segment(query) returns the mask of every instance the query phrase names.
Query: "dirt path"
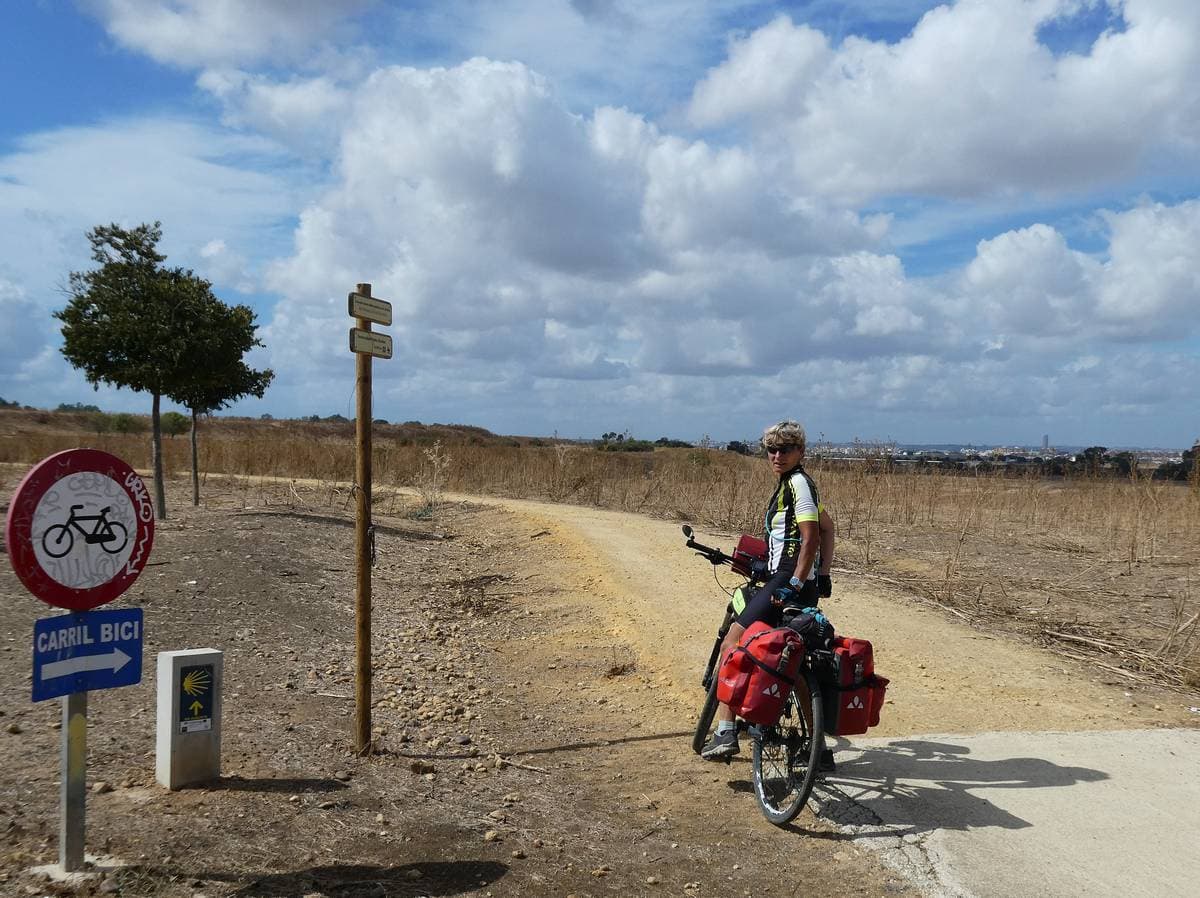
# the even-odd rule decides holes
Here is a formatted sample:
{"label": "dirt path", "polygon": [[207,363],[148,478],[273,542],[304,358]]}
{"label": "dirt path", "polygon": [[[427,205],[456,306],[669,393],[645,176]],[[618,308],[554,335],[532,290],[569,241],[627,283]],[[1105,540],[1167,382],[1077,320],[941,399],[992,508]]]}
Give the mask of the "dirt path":
{"label": "dirt path", "polygon": [[[882,723],[871,735],[884,737],[920,733],[961,733],[1000,730],[1101,730],[1196,725],[1196,717],[1179,694],[1110,681],[1039,648],[981,633],[916,600],[851,573],[835,576],[835,595],[821,603],[840,631],[872,639],[879,670],[893,680]],[[663,678],[659,690],[689,708],[695,703],[695,674],[705,661],[724,604],[708,564],[685,550],[678,523],[589,508],[508,499],[483,501],[503,507],[525,520],[528,527],[547,530],[560,560],[568,561],[561,574],[607,622],[612,636],[636,645],[641,662]],[[730,545],[729,535],[698,538],[711,545]],[[737,579],[722,568],[727,585]]]}

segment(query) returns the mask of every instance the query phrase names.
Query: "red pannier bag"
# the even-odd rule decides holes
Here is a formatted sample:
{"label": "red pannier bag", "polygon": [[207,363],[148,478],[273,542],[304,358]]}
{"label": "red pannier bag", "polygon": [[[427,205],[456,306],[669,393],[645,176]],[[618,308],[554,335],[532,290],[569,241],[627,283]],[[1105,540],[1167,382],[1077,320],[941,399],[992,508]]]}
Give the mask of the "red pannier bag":
{"label": "red pannier bag", "polygon": [[788,694],[796,682],[805,654],[805,643],[796,632],[787,628],[773,628],[761,621],[753,624],[747,629],[740,644],[727,655],[718,673],[717,696],[720,701],[730,706],[736,715],[751,723],[771,726],[778,721]]}
{"label": "red pannier bag", "polygon": [[838,736],[859,735],[867,732],[868,728],[878,725],[889,680],[874,673],[872,645],[868,640],[839,636],[834,638],[832,666],[821,676],[824,713],[824,728],[828,734]]}

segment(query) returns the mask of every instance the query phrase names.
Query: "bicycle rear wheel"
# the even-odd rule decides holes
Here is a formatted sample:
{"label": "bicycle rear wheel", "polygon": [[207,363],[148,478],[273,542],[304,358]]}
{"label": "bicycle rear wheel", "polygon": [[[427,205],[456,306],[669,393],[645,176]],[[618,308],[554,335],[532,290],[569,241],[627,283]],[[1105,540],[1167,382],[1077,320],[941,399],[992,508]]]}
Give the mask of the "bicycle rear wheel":
{"label": "bicycle rear wheel", "polygon": [[808,799],[817,775],[820,756],[824,745],[823,709],[819,684],[811,670],[805,670],[802,682],[797,684],[785,707],[784,713],[775,726],[761,728],[753,743],[753,778],[756,796],[761,810],[768,820],[777,825],[788,823],[800,813]]}
{"label": "bicycle rear wheel", "polygon": [[696,755],[700,753],[707,740],[718,706],[718,701],[716,692],[718,679],[716,670],[712,670],[709,686],[692,741],[692,747]]}
{"label": "bicycle rear wheel", "polygon": [[74,535],[68,525],[62,524],[48,527],[42,536],[42,545],[45,552],[50,558],[61,558],[68,554],[73,547]]}

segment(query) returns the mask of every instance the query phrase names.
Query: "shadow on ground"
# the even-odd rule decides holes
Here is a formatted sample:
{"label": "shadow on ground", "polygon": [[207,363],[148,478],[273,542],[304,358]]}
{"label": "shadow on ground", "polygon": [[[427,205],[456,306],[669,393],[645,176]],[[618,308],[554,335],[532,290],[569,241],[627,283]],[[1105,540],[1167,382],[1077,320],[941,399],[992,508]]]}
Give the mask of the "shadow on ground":
{"label": "shadow on ground", "polygon": [[1032,825],[971,791],[975,788],[1032,789],[1061,788],[1108,779],[1108,773],[1090,768],[1061,766],[1041,758],[1019,757],[997,760],[971,759],[968,747],[950,743],[908,739],[863,749],[855,756],[838,759],[838,771],[817,784],[814,794],[820,815],[836,823],[856,827],[855,836],[920,834],[934,830],[963,830],[990,827],[1018,829]]}

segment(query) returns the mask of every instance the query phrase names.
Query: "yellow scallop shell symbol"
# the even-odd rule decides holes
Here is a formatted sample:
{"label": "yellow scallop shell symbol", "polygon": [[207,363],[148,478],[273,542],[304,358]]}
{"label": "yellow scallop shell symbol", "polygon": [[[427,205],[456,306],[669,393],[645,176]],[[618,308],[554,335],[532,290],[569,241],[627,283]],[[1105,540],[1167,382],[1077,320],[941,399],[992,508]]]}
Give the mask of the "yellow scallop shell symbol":
{"label": "yellow scallop shell symbol", "polygon": [[200,695],[208,691],[210,680],[210,676],[206,670],[194,670],[185,675],[182,681],[182,688],[185,693],[192,696]]}

